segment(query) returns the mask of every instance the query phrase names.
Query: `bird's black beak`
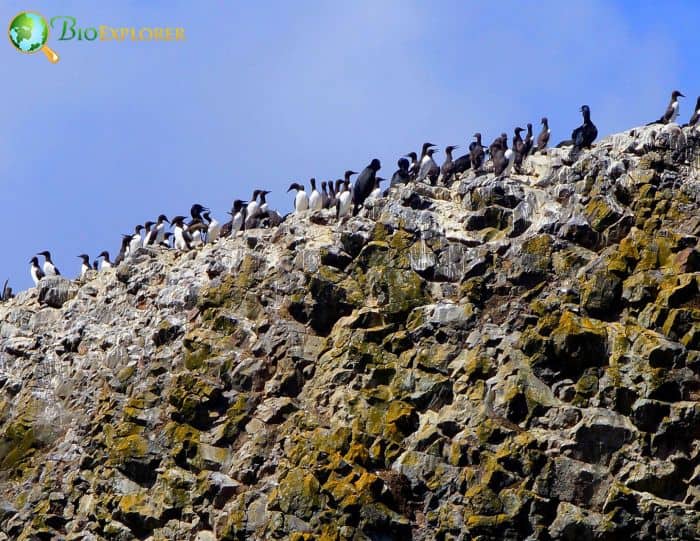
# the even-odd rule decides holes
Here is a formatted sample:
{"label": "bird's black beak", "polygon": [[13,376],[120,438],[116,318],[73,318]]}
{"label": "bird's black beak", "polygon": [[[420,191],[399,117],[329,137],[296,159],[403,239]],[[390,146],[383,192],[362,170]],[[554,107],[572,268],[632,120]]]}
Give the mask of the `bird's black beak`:
{"label": "bird's black beak", "polygon": [[685,97],[685,95],[681,93],[679,93],[680,98],[681,97]]}

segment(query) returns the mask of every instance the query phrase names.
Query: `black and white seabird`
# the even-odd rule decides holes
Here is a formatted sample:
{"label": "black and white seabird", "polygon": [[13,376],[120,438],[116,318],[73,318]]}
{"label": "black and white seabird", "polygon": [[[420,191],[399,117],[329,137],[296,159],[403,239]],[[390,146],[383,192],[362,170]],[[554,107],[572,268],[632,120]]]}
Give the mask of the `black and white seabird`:
{"label": "black and white seabird", "polygon": [[380,183],[387,180],[381,177],[377,176],[375,178],[375,185],[373,190],[372,190],[367,198],[368,200],[375,199],[382,197],[382,195]]}
{"label": "black and white seabird", "polygon": [[353,211],[353,216],[357,215],[359,209],[375,187],[375,182],[376,174],[381,168],[380,160],[375,158],[371,162],[359,175],[353,187],[352,193]]}
{"label": "black and white seabird", "polygon": [[[146,221],[144,224],[144,229],[143,246],[148,246],[148,242],[149,238],[151,235],[152,229],[155,224],[154,222],[150,221]],[[154,234],[155,233],[155,229],[153,229]]]}
{"label": "black and white seabird", "polygon": [[684,127],[688,127],[689,126],[694,127],[699,124],[698,123],[700,119],[700,95],[697,99],[695,108],[691,117],[689,121]]}
{"label": "black and white seabird", "polygon": [[445,154],[446,156],[444,161],[440,168],[440,173],[439,178],[441,178],[443,183],[446,183],[450,181],[454,172],[454,164],[452,152],[459,147],[455,145],[450,145],[445,148]]}
{"label": "black and white seabird", "polygon": [[172,232],[166,232],[165,231],[163,240],[159,245],[165,248],[170,249],[172,246],[171,240],[173,236]]}
{"label": "black and white seabird", "polygon": [[675,89],[672,93],[669,103],[663,115],[656,121],[652,122],[646,125],[652,125],[657,123],[666,124],[671,122],[675,122],[678,116],[679,112],[679,106],[678,97],[686,97],[679,91]]}
{"label": "black and white seabird", "polygon": [[30,274],[36,287],[39,282],[45,275],[43,271],[39,266],[38,257],[34,256],[30,261],[31,266],[30,267]]}
{"label": "black and white seabird", "polygon": [[177,216],[171,219],[171,223],[173,227],[173,234],[175,241],[174,246],[176,250],[187,251],[191,249],[192,236],[185,228],[184,222],[185,218],[184,216]]}
{"label": "black and white seabird", "polygon": [[96,257],[98,258],[102,258],[103,260],[101,266],[101,270],[110,269],[113,267],[113,263],[110,260],[109,252],[107,251],[103,251]]}
{"label": "black and white seabird", "polygon": [[309,200],[308,196],[305,191],[303,185],[296,183],[292,183],[287,191],[289,192],[296,189],[296,193],[294,203],[294,209],[296,213],[305,212],[309,207]]}
{"label": "black and white seabird", "polygon": [[587,105],[583,105],[580,110],[583,116],[583,124],[573,130],[571,140],[566,140],[561,142],[556,146],[559,148],[564,146],[573,145],[575,150],[579,150],[590,147],[597,137],[598,131],[596,127],[590,119],[590,109]]}
{"label": "black and white seabird", "polygon": [[410,152],[403,157],[410,158],[410,163],[408,171],[409,171],[409,176],[410,180],[415,180],[418,174],[419,170],[419,166],[418,157],[415,152]]}
{"label": "black and white seabird", "polygon": [[94,261],[93,259],[92,268],[93,270],[98,271],[99,269],[99,262],[95,259]]}
{"label": "black and white seabird", "polygon": [[398,168],[392,176],[390,183],[391,187],[398,185],[404,184],[408,183],[410,179],[410,175],[409,171],[410,163],[405,157],[401,157],[397,163]]}
{"label": "black and white seabird", "polygon": [[114,262],[114,266],[118,266],[128,255],[129,247],[132,237],[132,235],[124,235],[123,233],[119,252]]}
{"label": "black and white seabird", "polygon": [[434,161],[433,156],[437,149],[433,148],[428,148],[424,157],[422,158],[417,181],[420,182],[427,180],[431,185],[435,185],[439,176],[440,169],[436,162]]}
{"label": "black and white seabird", "polygon": [[252,194],[251,198],[248,203],[246,207],[246,221],[245,225],[246,229],[252,229],[256,227],[258,218],[260,213],[260,205],[258,201],[258,198],[261,192],[259,189],[255,189]]}
{"label": "black and white seabird", "polygon": [[202,245],[204,242],[203,233],[205,233],[207,229],[205,219],[202,213],[210,210],[199,203],[192,205],[190,212],[192,219],[185,225],[184,230],[189,232],[191,239],[190,246],[194,247]]}
{"label": "black and white seabird", "polygon": [[537,145],[536,150],[540,152],[545,150],[548,144],[551,135],[551,131],[548,125],[548,121],[547,117],[541,118],[542,130],[538,136],[537,141]]}
{"label": "black and white seabird", "polygon": [[82,260],[80,275],[80,278],[84,278],[87,272],[91,270],[92,269],[89,258],[89,255],[85,254],[82,254],[78,256],[77,257]]}
{"label": "black and white seabird", "polygon": [[309,207],[311,211],[319,210],[323,208],[323,203],[321,194],[316,188],[316,181],[315,177],[310,179],[311,191],[309,197]]}
{"label": "black and white seabird", "polygon": [[245,202],[237,199],[233,204],[232,210],[229,214],[231,215],[231,234],[234,235],[240,231],[245,231],[247,218],[247,207]]}
{"label": "black and white seabird", "polygon": [[165,239],[166,229],[165,223],[170,223],[167,217],[163,214],[160,214],[156,222],[155,229],[156,233],[155,244],[161,245]]}
{"label": "black and white seabird", "polygon": [[134,233],[131,238],[128,248],[127,256],[133,256],[142,246],[143,241],[141,235],[141,231],[145,228],[140,224],[135,227]]}
{"label": "black and white seabird", "polygon": [[44,251],[36,254],[42,256],[46,259],[43,265],[43,271],[46,276],[51,276],[60,275],[60,271],[55,266],[52,261],[50,251]]}
{"label": "black and white seabird", "polygon": [[210,211],[203,212],[203,216],[208,223],[206,239],[207,239],[207,243],[212,243],[216,242],[219,238],[221,230],[221,224],[215,218],[211,218]]}
{"label": "black and white seabird", "polygon": [[339,219],[349,214],[350,212],[352,200],[352,193],[350,189],[350,182],[349,177],[347,174],[345,180],[343,180],[342,189],[337,196],[336,209],[336,219]]}

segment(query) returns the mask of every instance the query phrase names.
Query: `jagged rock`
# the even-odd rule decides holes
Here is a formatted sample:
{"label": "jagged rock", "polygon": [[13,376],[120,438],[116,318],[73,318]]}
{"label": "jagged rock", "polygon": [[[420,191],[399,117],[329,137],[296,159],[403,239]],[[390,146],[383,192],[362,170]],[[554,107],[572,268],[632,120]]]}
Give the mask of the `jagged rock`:
{"label": "jagged rock", "polygon": [[524,160],[521,174],[495,179],[488,162],[480,175],[468,170],[449,187],[410,183],[393,189],[353,216],[334,221],[332,210],[289,216],[278,227],[253,229],[183,254],[157,249],[141,250],[113,271],[93,273],[76,282],[54,277],[0,305],[0,539],[226,539],[230,540],[387,539],[693,539],[700,527],[700,470],[697,465],[700,418],[700,280],[698,272],[700,134],[677,126],[649,126],[601,139],[587,152],[553,148]]}

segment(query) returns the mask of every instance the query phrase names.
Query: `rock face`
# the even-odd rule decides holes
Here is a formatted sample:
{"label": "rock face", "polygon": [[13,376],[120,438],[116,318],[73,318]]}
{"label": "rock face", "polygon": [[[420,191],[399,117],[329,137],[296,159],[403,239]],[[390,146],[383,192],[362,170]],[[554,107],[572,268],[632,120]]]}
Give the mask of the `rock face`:
{"label": "rock face", "polygon": [[672,125],[612,136],[577,157],[565,148],[529,158],[523,165],[527,175],[502,179],[469,173],[450,187],[404,186],[353,218],[337,224],[324,213],[286,220],[277,230],[255,230],[188,254],[144,250],[116,270],[90,275],[83,283],[50,282],[0,305],[0,539],[308,540],[695,539],[700,528],[700,136]]}

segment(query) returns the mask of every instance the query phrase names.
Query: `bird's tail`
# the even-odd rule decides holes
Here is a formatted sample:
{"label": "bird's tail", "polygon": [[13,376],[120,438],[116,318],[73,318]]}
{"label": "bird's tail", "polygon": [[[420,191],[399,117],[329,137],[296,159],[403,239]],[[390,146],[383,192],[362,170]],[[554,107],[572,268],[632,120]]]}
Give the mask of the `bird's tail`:
{"label": "bird's tail", "polygon": [[565,146],[570,146],[574,145],[574,144],[573,140],[569,139],[570,140],[566,140],[562,141],[556,145],[556,148],[561,148]]}
{"label": "bird's tail", "polygon": [[656,124],[663,123],[663,119],[659,119],[654,121],[653,121],[649,123],[645,124],[645,126],[651,126]]}

